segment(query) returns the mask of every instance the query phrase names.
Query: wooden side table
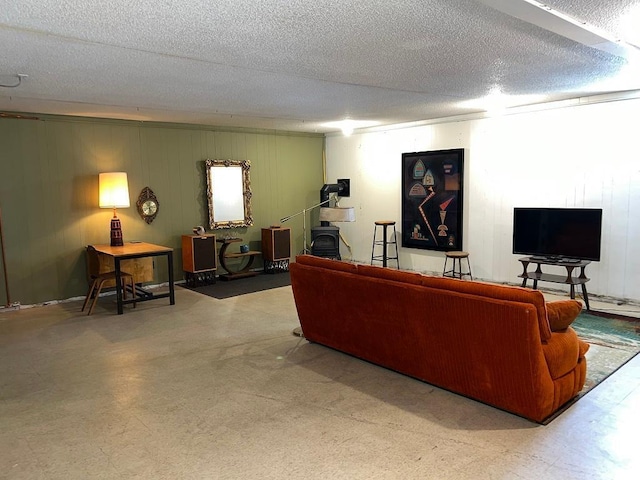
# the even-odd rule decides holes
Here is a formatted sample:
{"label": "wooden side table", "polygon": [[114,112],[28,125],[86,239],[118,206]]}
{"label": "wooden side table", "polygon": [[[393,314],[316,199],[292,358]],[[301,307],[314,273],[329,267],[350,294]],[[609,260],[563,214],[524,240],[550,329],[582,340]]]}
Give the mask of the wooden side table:
{"label": "wooden side table", "polygon": [[[262,255],[262,252],[258,251],[238,252],[227,252],[228,247],[234,243],[242,242],[242,239],[238,238],[227,238],[215,240],[222,245],[221,246],[219,252],[219,258],[220,264],[228,273],[219,275],[219,278],[223,280],[233,280],[241,278],[251,277],[258,274],[250,269],[256,256]],[[227,259],[238,259],[242,260],[249,259],[246,263],[241,263],[239,267],[235,269],[227,264]]]}
{"label": "wooden side table", "polygon": [[[121,246],[101,245],[92,245],[99,254],[113,257],[116,281],[116,290],[117,314],[123,314],[123,305],[130,303],[147,301],[162,298],[170,298],[170,305],[175,305],[175,295],[173,265],[173,249],[169,247],[141,242],[128,242]],[[149,257],[157,257],[160,256],[165,256],[167,260],[169,291],[168,293],[154,293],[153,291],[147,290],[136,284],[135,289],[134,298],[125,300],[123,298],[123,285],[121,277],[121,265],[125,260]]]}
{"label": "wooden side table", "polygon": [[[560,260],[548,260],[543,258],[531,257],[525,257],[519,259],[523,267],[523,273],[518,277],[523,278],[522,287],[526,287],[527,280],[533,280],[533,288],[537,289],[538,281],[566,284],[570,286],[570,295],[571,299],[575,299],[575,286],[580,284],[582,291],[583,297],[587,310],[590,310],[588,294],[586,284],[590,280],[585,273],[585,269],[591,262],[587,260],[578,260],[574,261]],[[564,267],[566,271],[566,275],[551,274],[542,272],[541,265]],[[528,271],[529,264],[534,264],[538,266],[535,271]],[[574,273],[579,268],[579,275],[575,277]]]}

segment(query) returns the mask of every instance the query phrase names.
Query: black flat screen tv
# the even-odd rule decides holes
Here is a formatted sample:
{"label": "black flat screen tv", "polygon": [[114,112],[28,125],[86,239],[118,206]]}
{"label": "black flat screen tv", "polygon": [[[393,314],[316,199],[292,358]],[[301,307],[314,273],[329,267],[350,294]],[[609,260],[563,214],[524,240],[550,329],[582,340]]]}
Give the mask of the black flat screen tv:
{"label": "black flat screen tv", "polygon": [[601,241],[602,209],[578,208],[514,208],[513,237],[513,253],[533,256],[537,258],[552,261],[590,260],[599,262],[601,253]]}

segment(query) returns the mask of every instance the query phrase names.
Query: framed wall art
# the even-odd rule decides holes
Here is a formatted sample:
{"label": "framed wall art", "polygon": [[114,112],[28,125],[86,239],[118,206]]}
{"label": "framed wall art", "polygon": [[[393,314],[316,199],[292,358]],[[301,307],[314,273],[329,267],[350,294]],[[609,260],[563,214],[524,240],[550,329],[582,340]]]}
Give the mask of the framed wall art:
{"label": "framed wall art", "polygon": [[402,247],[442,251],[462,250],[463,208],[463,171],[464,149],[443,150],[408,153],[402,153]]}

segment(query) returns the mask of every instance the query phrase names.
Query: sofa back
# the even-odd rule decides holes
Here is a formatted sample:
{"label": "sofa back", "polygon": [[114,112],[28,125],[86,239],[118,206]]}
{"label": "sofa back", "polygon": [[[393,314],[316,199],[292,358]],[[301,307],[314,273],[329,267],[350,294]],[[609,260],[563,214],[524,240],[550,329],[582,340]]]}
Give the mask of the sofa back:
{"label": "sofa back", "polygon": [[546,342],[551,336],[551,331],[548,319],[545,299],[543,295],[540,291],[518,287],[498,285],[475,281],[472,282],[458,279],[440,277],[422,276],[422,285],[476,295],[502,300],[526,303],[531,304],[536,309],[538,325],[540,332],[541,341]]}
{"label": "sofa back", "polygon": [[540,291],[518,287],[498,285],[475,281],[472,282],[453,278],[437,277],[425,275],[414,272],[401,271],[377,266],[358,264],[337,261],[309,255],[302,255],[297,257],[296,262],[301,264],[337,270],[381,279],[446,290],[502,300],[526,303],[533,305],[537,313],[537,320],[540,333],[540,338],[543,343],[547,342],[551,336],[551,331],[548,319],[546,303],[543,295]]}

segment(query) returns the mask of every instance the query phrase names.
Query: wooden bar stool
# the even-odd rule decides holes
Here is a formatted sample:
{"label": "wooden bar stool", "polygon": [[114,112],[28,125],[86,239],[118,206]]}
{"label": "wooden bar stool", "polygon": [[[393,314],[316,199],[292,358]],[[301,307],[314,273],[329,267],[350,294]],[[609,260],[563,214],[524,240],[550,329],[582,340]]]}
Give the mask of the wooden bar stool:
{"label": "wooden bar stool", "polygon": [[[382,220],[380,221],[375,221],[372,249],[371,264],[373,265],[374,261],[381,261],[383,267],[387,267],[388,261],[391,260],[395,260],[399,270],[398,250],[396,236],[395,221],[387,220]],[[393,235],[392,240],[388,238],[387,228],[393,226]],[[395,251],[395,256],[389,256],[388,249],[393,244]],[[378,227],[382,227],[382,239],[378,239],[377,236]],[[382,254],[376,254],[376,246],[382,246]]]}
{"label": "wooden bar stool", "polygon": [[[462,251],[450,251],[445,253],[445,261],[443,271],[443,276],[449,277],[458,278],[462,279],[463,276],[469,276],[471,280],[473,280],[469,259],[469,253]],[[467,265],[468,269],[466,273],[462,271],[461,262],[464,257],[467,261]],[[447,263],[449,259],[452,259],[453,263],[451,270],[447,270]],[[456,259],[458,263],[456,270]]]}

